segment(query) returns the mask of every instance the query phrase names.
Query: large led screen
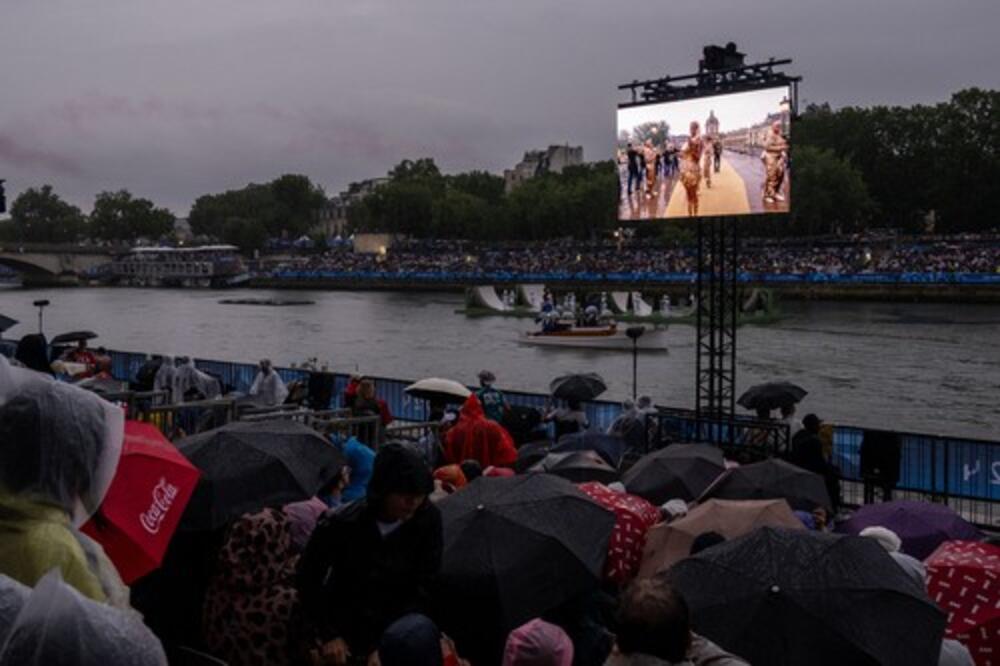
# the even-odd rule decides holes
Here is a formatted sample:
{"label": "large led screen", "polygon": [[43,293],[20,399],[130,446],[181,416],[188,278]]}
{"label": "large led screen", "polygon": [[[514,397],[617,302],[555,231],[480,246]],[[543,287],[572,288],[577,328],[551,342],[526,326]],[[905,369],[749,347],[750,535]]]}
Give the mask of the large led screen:
{"label": "large led screen", "polygon": [[765,213],[788,213],[791,195],[789,159],[790,130],[790,90],[783,87],[619,108],[617,115],[617,161],[619,177],[619,220],[629,221],[706,216],[726,216]]}

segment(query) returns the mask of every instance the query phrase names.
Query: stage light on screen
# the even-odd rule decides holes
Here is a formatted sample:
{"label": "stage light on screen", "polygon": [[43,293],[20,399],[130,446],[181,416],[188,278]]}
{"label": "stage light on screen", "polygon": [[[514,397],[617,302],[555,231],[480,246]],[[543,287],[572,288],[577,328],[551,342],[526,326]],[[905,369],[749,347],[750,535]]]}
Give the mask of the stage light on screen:
{"label": "stage light on screen", "polygon": [[625,222],[673,218],[744,215],[766,213],[786,213],[790,210],[791,174],[789,159],[792,91],[786,86],[658,103],[620,106],[617,113],[617,161],[620,185],[619,200],[619,220]]}

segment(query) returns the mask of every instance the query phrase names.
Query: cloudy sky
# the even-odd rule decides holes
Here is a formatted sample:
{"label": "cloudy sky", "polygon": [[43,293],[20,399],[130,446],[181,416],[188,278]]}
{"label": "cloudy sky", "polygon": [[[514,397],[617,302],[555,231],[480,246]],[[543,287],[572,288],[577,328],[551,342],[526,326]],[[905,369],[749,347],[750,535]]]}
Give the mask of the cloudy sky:
{"label": "cloudy sky", "polygon": [[446,172],[476,168],[498,171],[516,162],[525,149],[566,142],[583,145],[588,160],[612,153],[618,83],[693,70],[703,44],[735,41],[752,57],[794,57],[794,70],[804,76],[801,101],[828,101],[836,106],[935,102],[966,86],[1000,87],[995,31],[1000,22],[998,0],[703,0],[696,2],[581,0],[176,0],[4,0],[0,5],[0,178],[8,179],[8,195],[45,182],[88,212],[97,191],[124,187],[184,215],[196,196],[292,172],[306,173],[332,193],[354,180],[380,175],[401,159],[432,155]]}

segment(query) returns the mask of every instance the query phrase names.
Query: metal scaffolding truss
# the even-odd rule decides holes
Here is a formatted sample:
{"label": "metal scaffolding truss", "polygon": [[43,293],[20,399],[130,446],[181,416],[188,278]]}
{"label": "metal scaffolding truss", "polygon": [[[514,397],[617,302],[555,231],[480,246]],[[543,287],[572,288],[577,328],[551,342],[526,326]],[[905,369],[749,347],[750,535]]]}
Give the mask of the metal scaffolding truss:
{"label": "metal scaffolding truss", "polygon": [[[699,418],[711,419],[717,422],[731,419],[735,411],[736,343],[739,306],[739,294],[737,286],[739,251],[736,225],[723,216],[701,219],[698,224],[698,270],[696,324],[696,372],[697,378],[696,411]],[[731,429],[712,439],[728,439],[732,433]]]}

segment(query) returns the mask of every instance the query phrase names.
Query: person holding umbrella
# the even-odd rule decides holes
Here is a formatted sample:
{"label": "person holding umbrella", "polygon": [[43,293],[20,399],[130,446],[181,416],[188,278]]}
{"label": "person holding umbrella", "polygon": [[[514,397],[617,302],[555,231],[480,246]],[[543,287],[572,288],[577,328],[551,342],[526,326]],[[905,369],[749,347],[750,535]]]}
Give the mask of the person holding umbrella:
{"label": "person holding umbrella", "polygon": [[380,636],[396,620],[407,614],[422,609],[426,584],[440,569],[442,549],[442,525],[440,511],[427,499],[434,488],[431,472],[420,455],[403,444],[389,443],[382,447],[376,457],[366,497],[325,515],[318,524],[299,563],[296,584],[301,601],[300,647],[310,664],[340,664],[359,659],[377,663],[375,653]]}

